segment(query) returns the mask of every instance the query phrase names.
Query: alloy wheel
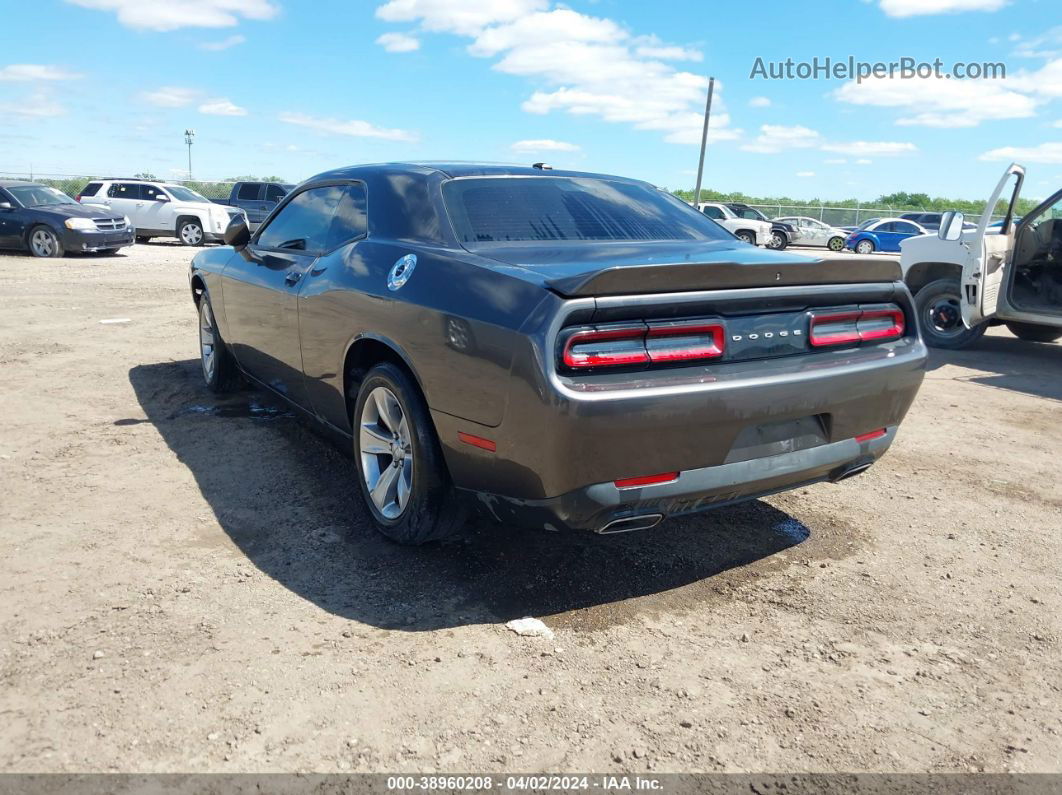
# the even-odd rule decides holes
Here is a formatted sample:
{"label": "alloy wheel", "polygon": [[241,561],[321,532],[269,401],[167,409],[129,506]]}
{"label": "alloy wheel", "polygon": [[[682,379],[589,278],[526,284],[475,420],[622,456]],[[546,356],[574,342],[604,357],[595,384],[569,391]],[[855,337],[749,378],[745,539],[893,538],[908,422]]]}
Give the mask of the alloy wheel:
{"label": "alloy wheel", "polygon": [[362,474],[370,497],[377,510],[387,519],[397,519],[404,511],[411,496],[414,460],[410,430],[401,405],[392,391],[385,386],[374,388],[364,403],[358,429],[359,439],[358,443]]}
{"label": "alloy wheel", "polygon": [[54,254],[55,246],[55,241],[53,235],[49,232],[43,229],[38,229],[31,235],[31,247],[36,255],[42,257],[50,257]]}
{"label": "alloy wheel", "polygon": [[181,230],[181,239],[184,244],[194,246],[199,244],[203,238],[203,230],[196,224],[189,223],[184,225]]}
{"label": "alloy wheel", "polygon": [[208,385],[213,378],[216,362],[216,335],[214,327],[214,321],[209,301],[205,297],[201,299],[203,303],[200,315],[200,327],[199,331],[201,350],[201,360],[204,377]]}

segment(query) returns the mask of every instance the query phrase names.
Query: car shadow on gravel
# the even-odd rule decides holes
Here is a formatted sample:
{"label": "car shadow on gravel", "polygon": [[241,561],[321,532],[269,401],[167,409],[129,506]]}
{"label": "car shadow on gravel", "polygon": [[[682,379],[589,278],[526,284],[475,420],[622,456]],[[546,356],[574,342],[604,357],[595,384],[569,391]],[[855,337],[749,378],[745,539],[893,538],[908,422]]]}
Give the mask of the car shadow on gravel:
{"label": "car shadow on gravel", "polygon": [[584,629],[625,621],[638,609],[625,600],[669,591],[769,557],[806,540],[810,531],[795,519],[759,500],[669,522],[649,532],[612,536],[520,530],[473,519],[463,535],[453,540],[409,549],[389,542],[373,530],[357,494],[355,463],[274,398],[250,389],[222,399],[210,394],[202,384],[198,360],[135,366],[128,375],[146,418],[116,418],[115,427],[152,423],[182,464],[188,467],[224,531],[255,566],[288,589],[331,613],[383,628],[416,631],[566,614],[559,622]]}
{"label": "car shadow on gravel", "polygon": [[960,380],[1062,401],[1062,343],[1041,343],[1024,341],[1012,336],[984,336],[970,348],[959,350],[930,349],[929,370],[933,371],[947,364],[981,371],[985,374],[955,376]]}

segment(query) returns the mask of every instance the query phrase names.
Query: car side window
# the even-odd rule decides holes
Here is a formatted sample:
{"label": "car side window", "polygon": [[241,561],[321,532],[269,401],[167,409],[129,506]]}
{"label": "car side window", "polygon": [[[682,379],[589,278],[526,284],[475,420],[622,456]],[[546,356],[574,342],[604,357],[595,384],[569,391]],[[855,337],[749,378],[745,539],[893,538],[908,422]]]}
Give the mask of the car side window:
{"label": "car side window", "polygon": [[711,206],[707,206],[703,209],[703,213],[708,217],[713,219],[720,220],[724,218],[724,216],[722,212],[719,208]]}
{"label": "car side window", "polygon": [[913,224],[905,222],[894,222],[892,231],[907,234],[917,234],[919,231],[917,227]]}
{"label": "car side window", "polygon": [[872,231],[887,232],[892,232],[896,231],[896,224],[893,222],[889,222],[880,224]]}
{"label": "car side window", "polygon": [[304,190],[287,202],[258,235],[256,245],[265,248],[301,250],[313,253],[319,253],[326,249],[336,208],[343,196],[344,186],[334,185]]}
{"label": "car side window", "polygon": [[349,241],[367,235],[367,200],[365,184],[359,183],[348,185],[342,186],[343,193],[334,215],[327,244],[325,250],[331,250]]}
{"label": "car side window", "polygon": [[6,202],[11,203],[13,207],[17,207],[18,205],[11,196],[11,195],[1,188],[0,189],[0,202]]}
{"label": "car side window", "polygon": [[268,184],[266,187],[266,191],[265,200],[271,202],[278,203],[283,199],[287,192],[277,184]]}
{"label": "car side window", "polygon": [[97,194],[102,183],[98,182],[91,182],[85,186],[80,193],[80,195],[85,197],[94,196]]}
{"label": "car side window", "polygon": [[237,196],[238,200],[259,200],[260,196],[261,186],[254,183],[246,183],[240,186]]}
{"label": "car side window", "polygon": [[158,195],[163,194],[163,191],[158,187],[151,185],[141,185],[141,197],[142,199],[154,201]]}
{"label": "car side window", "polygon": [[137,200],[141,200],[141,185],[137,183],[114,183],[109,187],[107,195],[111,198]]}

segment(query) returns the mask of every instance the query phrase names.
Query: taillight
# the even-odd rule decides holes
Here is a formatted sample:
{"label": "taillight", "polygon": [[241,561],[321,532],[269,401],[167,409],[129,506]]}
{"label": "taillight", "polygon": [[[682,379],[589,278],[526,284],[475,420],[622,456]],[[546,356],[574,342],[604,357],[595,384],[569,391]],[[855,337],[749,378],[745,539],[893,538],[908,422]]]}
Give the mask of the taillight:
{"label": "taillight", "polygon": [[649,327],[646,339],[646,347],[650,360],[655,363],[719,358],[723,355],[725,343],[724,326],[720,323],[679,321],[673,322],[652,323]]}
{"label": "taillight", "polygon": [[571,368],[587,368],[601,366],[617,366],[649,363],[650,359],[644,343],[647,327],[640,323],[620,327],[596,328],[577,331],[569,336],[564,346],[562,358],[565,365]]}
{"label": "taillight", "polygon": [[614,485],[619,489],[633,488],[672,482],[678,479],[680,473],[678,471],[651,475],[627,478],[614,481]]}
{"label": "taillight", "polygon": [[819,311],[812,312],[810,317],[809,342],[812,346],[818,347],[840,345],[861,342],[881,342],[900,338],[905,333],[905,320],[903,311],[898,307],[891,306],[861,309],[823,312]]}
{"label": "taillight", "polygon": [[725,329],[721,321],[685,320],[681,321],[641,322],[573,329],[563,339],[561,358],[564,366],[572,369],[686,362],[719,358],[723,356],[725,344]]}

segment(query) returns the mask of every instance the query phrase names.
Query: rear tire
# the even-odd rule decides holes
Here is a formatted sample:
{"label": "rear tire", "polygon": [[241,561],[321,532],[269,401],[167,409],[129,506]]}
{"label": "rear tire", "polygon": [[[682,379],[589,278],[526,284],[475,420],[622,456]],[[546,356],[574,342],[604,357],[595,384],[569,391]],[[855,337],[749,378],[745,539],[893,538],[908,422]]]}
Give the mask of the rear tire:
{"label": "rear tire", "polygon": [[201,360],[201,370],[207,387],[217,395],[233,391],[239,386],[240,378],[236,364],[218,329],[208,294],[204,291],[201,296],[198,307],[199,311],[199,336]]}
{"label": "rear tire", "polygon": [[837,236],[833,236],[827,242],[827,247],[830,251],[837,252],[843,251],[845,246],[845,241],[843,237]]}
{"label": "rear tire", "polygon": [[1006,326],[1010,332],[1020,339],[1027,341],[1050,343],[1062,338],[1062,328],[1017,322],[1006,322]]}
{"label": "rear tire", "polygon": [[875,249],[875,245],[872,241],[864,239],[858,242],[855,247],[856,253],[866,255],[874,253]]}
{"label": "rear tire", "polygon": [[981,338],[987,329],[987,322],[983,322],[972,329],[966,328],[962,321],[960,284],[957,280],[950,278],[943,278],[927,284],[915,295],[915,304],[921,330],[926,343],[932,347],[946,349],[959,349],[967,347]]}
{"label": "rear tire", "polygon": [[27,237],[28,247],[32,256],[43,258],[58,258],[64,256],[64,249],[58,236],[49,226],[39,225],[32,228]]}
{"label": "rear tire", "polygon": [[401,545],[419,545],[451,536],[461,528],[468,512],[453,488],[427,406],[417,386],[408,374],[393,363],[385,362],[371,368],[360,384],[353,412],[353,444],[361,495],[378,531]]}

